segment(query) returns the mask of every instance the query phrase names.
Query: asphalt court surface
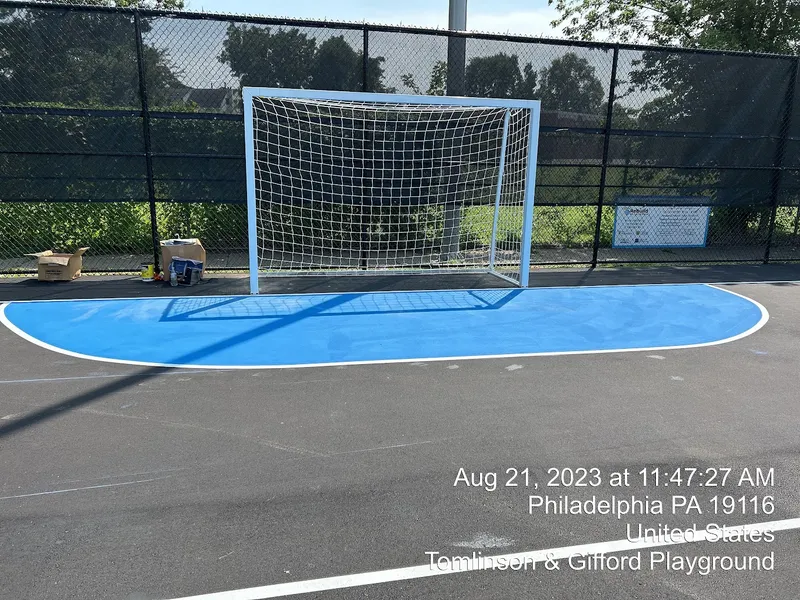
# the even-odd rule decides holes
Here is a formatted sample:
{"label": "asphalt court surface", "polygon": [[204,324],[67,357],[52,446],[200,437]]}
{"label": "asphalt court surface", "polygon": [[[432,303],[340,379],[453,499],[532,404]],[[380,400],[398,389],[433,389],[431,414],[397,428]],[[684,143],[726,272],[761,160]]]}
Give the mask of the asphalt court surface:
{"label": "asphalt court surface", "polygon": [[[48,352],[0,327],[0,576],[1,598],[172,598],[425,565],[432,551],[442,556],[497,555],[625,539],[627,523],[681,527],[770,522],[800,517],[797,368],[800,343],[800,284],[759,283],[722,286],[764,304],[771,317],[764,327],[748,337],[718,346],[667,351],[235,372],[148,368],[92,362]],[[800,582],[799,529],[776,532],[774,542],[701,542],[654,549],[687,559],[718,555],[775,559],[773,569],[689,574],[646,564],[651,549],[642,550],[642,569],[581,571],[567,565],[517,572],[494,570],[436,575],[292,596],[300,598],[676,598],[796,598]],[[639,499],[664,502],[664,513],[634,516],[550,514],[529,510],[530,495]],[[603,481],[593,488],[546,487],[549,469],[597,468]],[[644,467],[672,474],[681,467],[683,485],[644,488],[635,478]],[[497,489],[454,484],[461,468],[467,473],[498,473]],[[736,485],[744,469],[774,469],[774,483],[757,487]],[[525,469],[540,489],[504,486],[510,468]],[[696,497],[704,514],[672,512],[670,502],[676,496]],[[712,513],[713,497],[747,498],[731,515]],[[731,469],[726,487],[699,486],[715,470]],[[610,476],[628,469],[631,485],[611,488]],[[691,468],[701,473],[691,486],[684,480]]]}

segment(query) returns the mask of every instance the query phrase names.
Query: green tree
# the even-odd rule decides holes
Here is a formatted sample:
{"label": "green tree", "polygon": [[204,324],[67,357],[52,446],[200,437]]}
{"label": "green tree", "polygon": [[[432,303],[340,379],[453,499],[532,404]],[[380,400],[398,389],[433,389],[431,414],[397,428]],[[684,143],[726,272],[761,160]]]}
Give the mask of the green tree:
{"label": "green tree", "polygon": [[[518,56],[500,53],[495,55],[472,58],[466,68],[467,95],[479,97],[522,98],[535,98],[537,75],[530,62],[520,71]],[[445,95],[447,84],[447,61],[437,61],[432,69],[427,91],[422,92],[412,73],[408,73],[401,76],[402,83],[415,94]]]}
{"label": "green tree", "polygon": [[[447,75],[447,61],[437,61],[433,66],[427,90],[424,94],[443,96],[446,94]],[[401,75],[401,82],[415,94],[423,94],[412,73]]]}
{"label": "green tree", "polygon": [[538,99],[538,75],[531,63],[528,63],[523,67],[521,79],[518,85],[516,94],[519,99]]}
{"label": "green tree", "polygon": [[[0,8],[0,97],[7,103],[53,103],[74,106],[140,106],[135,34],[133,25],[128,15],[71,11],[66,13],[43,10],[14,10]],[[159,102],[170,96],[170,89],[181,85],[171,70],[164,52],[153,47],[145,46],[145,64],[152,103]],[[144,32],[149,31],[149,23],[143,20]]]}
{"label": "green tree", "polygon": [[242,86],[255,86],[297,88],[308,88],[312,80],[312,72],[316,50],[316,40],[295,29],[277,29],[274,33],[271,28],[242,26],[231,24],[228,28],[227,36],[223,44],[223,50],[220,56],[220,61],[229,64],[232,72],[240,79]]}
{"label": "green tree", "polygon": [[446,61],[437,61],[433,67],[429,84],[427,91],[428,95],[444,96],[446,94],[447,76],[447,65]]}
{"label": "green tree", "polygon": [[[144,151],[141,121],[135,118],[76,115],[6,114],[0,127],[0,147],[11,152],[0,154],[0,172],[7,177],[0,189],[0,199],[26,200],[4,204],[0,216],[0,237],[14,241],[2,251],[14,254],[51,248],[70,251],[81,245],[91,245],[95,252],[146,254],[151,244],[142,161],[100,154]],[[22,10],[0,5],[0,102],[8,105],[62,108],[89,107],[95,108],[141,107],[134,24],[129,14],[29,8]],[[144,54],[151,102],[162,104],[171,102],[171,89],[181,86],[163,51],[146,44]],[[86,1],[82,4],[178,8],[183,6],[182,0],[119,2]],[[63,153],[42,156],[25,153],[30,150]],[[142,19],[143,32],[150,32],[150,21]]]}
{"label": "green tree", "polygon": [[605,89],[595,74],[595,68],[591,66],[587,60],[579,57],[573,53],[569,53],[552,61],[551,65],[541,71],[539,79],[538,96],[545,110],[555,110],[579,113],[598,114],[606,93]]}
{"label": "green tree", "polygon": [[[706,194],[714,186],[717,201],[728,206],[714,210],[716,221],[733,244],[763,239],[768,224],[769,178],[758,172],[714,170],[714,166],[746,166],[753,157],[773,156],[785,91],[792,64],[758,57],[731,58],[711,55],[655,51],[646,51],[635,61],[622,95],[650,98],[639,109],[637,119],[641,127],[648,129],[763,136],[762,140],[748,142],[747,152],[735,138],[710,140],[690,138],[672,144],[670,162],[709,167],[696,171],[662,169],[658,174],[659,184]],[[589,40],[599,33],[616,41],[643,41],[661,45],[674,44],[689,48],[713,48],[754,52],[797,53],[800,49],[800,1],[791,0],[548,0],[561,13],[552,25],[561,26],[568,38]],[[646,152],[642,139],[632,153],[640,163],[658,164],[663,158],[654,154],[653,143]]]}
{"label": "green tree", "polygon": [[499,53],[483,57],[474,57],[470,59],[465,72],[467,95],[479,97],[512,98],[516,96],[518,89],[524,79],[519,64],[519,58],[515,55],[508,55],[504,53]]}
{"label": "green tree", "polygon": [[[368,58],[367,73],[367,88],[369,92],[392,93],[396,92],[396,88],[384,85],[384,72],[383,65],[385,58],[381,56]],[[358,52],[358,64],[361,66],[363,58],[363,52]]]}
{"label": "green tree", "polygon": [[686,47],[785,53],[797,53],[800,40],[800,4],[794,0],[547,0],[561,13],[552,26],[560,27],[570,39],[592,40],[601,33],[619,41],[645,41],[659,45],[676,44]]}
{"label": "green tree", "polygon": [[[318,45],[317,40],[295,28],[273,30],[269,28],[253,26],[239,26],[231,24],[219,59],[228,65],[244,86],[257,86],[343,90],[358,91],[362,89],[363,67],[363,52],[356,52],[342,36],[331,37]],[[380,92],[391,91],[383,83],[383,57],[369,57],[367,68],[368,90]]]}
{"label": "green tree", "polygon": [[343,36],[336,36],[324,41],[316,51],[316,55],[312,67],[311,87],[318,89],[343,90],[360,90],[362,82],[362,57],[345,41]]}

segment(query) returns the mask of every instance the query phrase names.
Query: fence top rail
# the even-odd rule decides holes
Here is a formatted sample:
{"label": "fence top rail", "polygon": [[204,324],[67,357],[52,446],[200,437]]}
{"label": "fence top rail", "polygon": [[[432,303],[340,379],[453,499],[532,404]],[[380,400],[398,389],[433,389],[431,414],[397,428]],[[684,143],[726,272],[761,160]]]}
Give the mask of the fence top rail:
{"label": "fence top rail", "polygon": [[607,51],[621,50],[644,51],[663,51],[676,53],[747,57],[748,58],[772,58],[790,61],[800,61],[800,57],[794,55],[715,49],[694,48],[626,43],[617,43],[511,35],[469,31],[465,32],[442,29],[419,27],[275,17],[240,14],[121,7],[54,3],[35,0],[0,0],[0,9],[22,9],[72,11],[81,12],[138,14],[143,17],[158,17],[268,25],[346,29],[354,30],[416,34],[482,40],[590,48]]}

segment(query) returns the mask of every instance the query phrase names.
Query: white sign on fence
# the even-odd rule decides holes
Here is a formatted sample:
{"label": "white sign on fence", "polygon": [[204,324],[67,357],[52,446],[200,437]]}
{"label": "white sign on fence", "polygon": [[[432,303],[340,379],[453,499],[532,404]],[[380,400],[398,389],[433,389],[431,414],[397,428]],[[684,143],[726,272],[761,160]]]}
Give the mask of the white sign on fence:
{"label": "white sign on fence", "polygon": [[707,238],[710,206],[663,206],[641,205],[616,205],[612,246],[618,248],[705,247]]}

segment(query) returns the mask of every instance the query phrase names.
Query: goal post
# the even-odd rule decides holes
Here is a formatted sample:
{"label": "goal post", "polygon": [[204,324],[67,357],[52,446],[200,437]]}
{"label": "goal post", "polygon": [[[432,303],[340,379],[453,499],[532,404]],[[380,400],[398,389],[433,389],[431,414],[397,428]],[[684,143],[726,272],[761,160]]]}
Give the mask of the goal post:
{"label": "goal post", "polygon": [[242,94],[244,107],[249,249],[250,291],[258,294],[260,277],[293,274],[365,274],[469,272],[488,272],[522,287],[528,286],[540,113],[539,101],[245,87]]}

